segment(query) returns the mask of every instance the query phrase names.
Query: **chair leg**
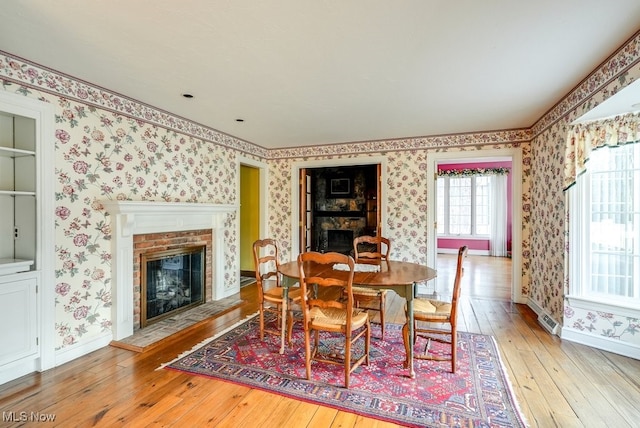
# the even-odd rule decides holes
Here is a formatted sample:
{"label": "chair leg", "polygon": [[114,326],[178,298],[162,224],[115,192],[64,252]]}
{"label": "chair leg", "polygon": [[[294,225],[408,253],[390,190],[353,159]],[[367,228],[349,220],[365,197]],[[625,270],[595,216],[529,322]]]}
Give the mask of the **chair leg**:
{"label": "chair leg", "polygon": [[451,337],[451,355],[452,373],[456,373],[456,367],[457,345],[457,332],[455,328],[452,328]]}
{"label": "chair leg", "polygon": [[368,319],[365,325],[366,330],[365,341],[365,350],[366,356],[364,361],[366,365],[369,365],[369,359],[370,347],[371,337],[370,333],[371,331],[370,326],[370,322]]}
{"label": "chair leg", "polygon": [[305,360],[306,372],[307,380],[311,380],[311,350],[310,343],[311,339],[310,336],[310,332],[309,330],[305,328]]}
{"label": "chair leg", "polygon": [[288,326],[288,335],[287,337],[288,341],[288,345],[291,345],[292,338],[293,322],[293,314],[289,309],[287,318]]}
{"label": "chair leg", "polygon": [[351,341],[352,339],[350,334],[349,336],[345,336],[345,353],[344,358],[345,380],[345,388],[349,389],[349,385],[351,366]]}
{"label": "chair leg", "polygon": [[259,316],[260,326],[260,340],[263,341],[264,339],[264,307],[262,303],[260,306]]}
{"label": "chair leg", "polygon": [[383,292],[380,297],[380,309],[381,329],[381,335],[383,340],[384,340],[385,328],[385,305],[386,307],[385,299],[385,295]]}
{"label": "chair leg", "polygon": [[311,358],[314,358],[317,353],[319,349],[319,330],[314,330],[314,346]]}

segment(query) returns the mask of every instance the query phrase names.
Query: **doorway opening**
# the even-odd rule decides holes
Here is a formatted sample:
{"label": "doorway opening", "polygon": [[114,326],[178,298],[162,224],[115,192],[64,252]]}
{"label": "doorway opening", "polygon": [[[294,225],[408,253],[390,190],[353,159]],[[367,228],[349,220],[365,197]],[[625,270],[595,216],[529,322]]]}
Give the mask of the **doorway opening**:
{"label": "doorway opening", "polygon": [[376,235],[380,229],[379,189],[380,165],[370,164],[355,166],[337,166],[318,168],[307,168],[301,171],[300,206],[300,220],[301,238],[300,247],[308,251],[328,252],[333,251],[349,255],[353,252],[353,238],[364,235]]}
{"label": "doorway opening", "polygon": [[267,223],[268,218],[267,211],[267,197],[268,167],[266,163],[240,156],[238,167],[238,192],[240,205],[238,219],[239,246],[238,292],[241,286],[251,283],[252,277],[255,281],[255,274],[252,245],[254,241],[266,236],[268,228]]}
{"label": "doorway opening", "polygon": [[[434,267],[440,271],[446,269],[445,257],[440,256],[452,251],[462,245],[467,245],[473,250],[468,253],[474,257],[482,255],[485,261],[490,261],[483,255],[488,254],[488,240],[476,237],[472,239],[462,240],[463,236],[450,236],[448,245],[444,243],[438,233],[438,202],[443,200],[438,198],[437,173],[440,165],[445,165],[457,164],[461,166],[467,166],[479,163],[492,163],[508,161],[511,163],[510,183],[511,187],[511,195],[507,204],[511,217],[508,238],[510,243],[509,248],[511,256],[509,263],[503,263],[501,269],[506,265],[510,272],[511,281],[510,300],[517,303],[526,303],[526,298],[522,296],[521,281],[521,270],[522,240],[521,236],[522,214],[522,183],[519,178],[522,174],[522,157],[521,148],[505,148],[503,149],[489,149],[478,152],[447,152],[430,154],[430,160],[427,166],[427,176],[435,178],[429,181],[427,195],[427,205],[435,208],[427,211],[427,224],[432,225],[428,231],[428,246],[427,251],[428,265]],[[439,274],[436,283],[436,290],[444,290],[449,286],[444,275]]]}

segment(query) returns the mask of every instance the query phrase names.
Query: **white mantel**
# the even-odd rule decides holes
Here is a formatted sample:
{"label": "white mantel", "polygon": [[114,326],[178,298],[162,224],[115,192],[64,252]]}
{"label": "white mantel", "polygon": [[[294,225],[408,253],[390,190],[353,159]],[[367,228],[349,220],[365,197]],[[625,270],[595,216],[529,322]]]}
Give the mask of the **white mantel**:
{"label": "white mantel", "polygon": [[213,301],[224,297],[224,275],[233,276],[237,272],[225,272],[224,257],[225,250],[224,225],[227,215],[238,210],[237,205],[140,201],[123,201],[110,200],[101,202],[111,218],[112,276],[112,316],[113,340],[120,340],[133,334],[133,236],[140,234],[171,232],[204,229],[213,229],[212,280]]}

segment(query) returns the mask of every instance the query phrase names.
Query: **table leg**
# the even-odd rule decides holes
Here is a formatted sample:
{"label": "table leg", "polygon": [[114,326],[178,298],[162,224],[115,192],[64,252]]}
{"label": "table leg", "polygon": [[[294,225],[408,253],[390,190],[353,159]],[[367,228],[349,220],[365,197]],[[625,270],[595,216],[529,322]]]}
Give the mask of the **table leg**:
{"label": "table leg", "polygon": [[408,369],[410,378],[415,378],[414,363],[414,343],[413,339],[414,335],[414,325],[413,302],[414,296],[415,284],[407,286],[406,292],[407,310],[408,336],[408,344],[409,354],[407,359],[408,363]]}
{"label": "table leg", "polygon": [[281,327],[281,346],[279,352],[280,354],[284,354],[285,346],[286,331],[286,327],[287,317],[286,319],[288,300],[288,286],[283,284],[283,294]]}

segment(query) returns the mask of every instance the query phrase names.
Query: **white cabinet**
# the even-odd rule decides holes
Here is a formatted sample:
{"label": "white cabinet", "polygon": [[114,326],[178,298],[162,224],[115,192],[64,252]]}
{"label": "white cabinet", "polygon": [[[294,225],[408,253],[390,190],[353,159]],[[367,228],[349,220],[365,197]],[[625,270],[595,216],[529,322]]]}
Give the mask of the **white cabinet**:
{"label": "white cabinet", "polygon": [[54,132],[53,128],[54,106],[47,102],[0,90],[0,326],[0,384],[32,372],[45,370],[55,366],[55,330],[54,221],[53,186]]}
{"label": "white cabinet", "polygon": [[7,113],[0,112],[0,275],[34,269],[36,246],[36,124],[35,119]]}
{"label": "white cabinet", "polygon": [[37,300],[37,277],[35,271],[17,274],[0,276],[0,324],[2,328],[0,332],[0,366],[31,357],[37,356],[39,351],[38,347]]}

